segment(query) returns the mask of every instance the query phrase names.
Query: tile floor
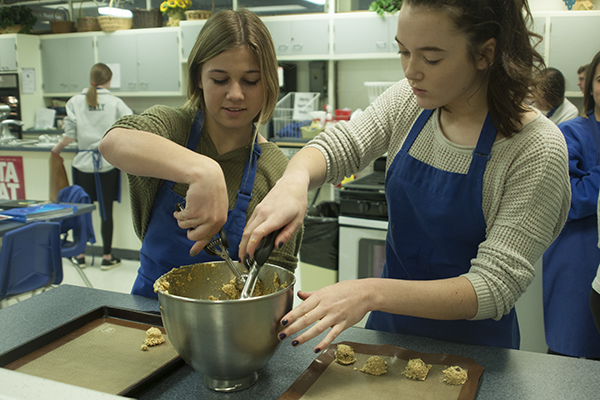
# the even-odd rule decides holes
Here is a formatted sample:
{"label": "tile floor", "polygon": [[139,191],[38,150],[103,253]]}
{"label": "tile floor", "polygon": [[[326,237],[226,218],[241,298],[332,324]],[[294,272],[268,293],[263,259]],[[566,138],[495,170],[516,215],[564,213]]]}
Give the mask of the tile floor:
{"label": "tile floor", "polygon": [[[92,256],[86,256],[87,266],[81,270],[94,288],[111,291],[126,293],[130,293],[134,281],[137,275],[137,271],[139,267],[139,260],[127,260],[123,259],[121,265],[117,266],[110,270],[101,270],[100,266],[102,258],[97,256],[93,260],[94,264],[92,266]],[[67,259],[63,257],[63,280],[62,284],[68,284],[78,286],[86,286],[76,267]]]}

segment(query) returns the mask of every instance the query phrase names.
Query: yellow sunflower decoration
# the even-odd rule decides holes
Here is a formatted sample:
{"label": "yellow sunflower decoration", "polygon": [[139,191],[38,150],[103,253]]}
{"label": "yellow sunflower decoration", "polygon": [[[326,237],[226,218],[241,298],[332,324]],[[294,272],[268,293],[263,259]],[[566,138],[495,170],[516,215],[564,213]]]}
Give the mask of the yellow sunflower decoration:
{"label": "yellow sunflower decoration", "polygon": [[178,26],[180,20],[184,19],[185,11],[192,7],[192,0],[166,0],[161,3],[160,7],[160,11],[165,15],[169,16],[168,26]]}

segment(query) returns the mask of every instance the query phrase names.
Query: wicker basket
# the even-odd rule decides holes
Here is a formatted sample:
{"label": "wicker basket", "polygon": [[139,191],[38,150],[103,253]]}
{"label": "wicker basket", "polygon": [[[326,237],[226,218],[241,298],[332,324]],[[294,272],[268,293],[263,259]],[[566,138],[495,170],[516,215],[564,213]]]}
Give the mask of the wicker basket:
{"label": "wicker basket", "polygon": [[187,20],[201,20],[210,18],[212,16],[214,9],[214,0],[212,0],[212,7],[210,11],[204,10],[191,10],[185,11],[186,19]]}
{"label": "wicker basket", "polygon": [[[67,33],[75,31],[75,23],[72,21],[70,21],[70,15],[67,9],[63,7],[57,7],[54,12],[53,16],[54,20],[50,22],[52,33]],[[65,13],[65,20],[56,20],[56,15],[57,11],[62,9]]]}
{"label": "wicker basket", "polygon": [[77,31],[79,32],[83,32],[100,31],[101,29],[97,18],[95,17],[78,17],[77,22]]}
{"label": "wicker basket", "polygon": [[185,11],[186,19],[187,20],[199,20],[208,19],[213,13],[212,11],[200,10],[187,10],[189,11]]}
{"label": "wicker basket", "polygon": [[77,20],[77,32],[84,32],[99,31],[101,30],[98,21],[96,17],[86,16],[82,16],[82,7],[83,1],[81,1],[79,9],[79,14]]}
{"label": "wicker basket", "polygon": [[[125,18],[110,16],[101,16],[97,17],[101,30],[104,31],[110,32],[118,30],[126,30],[132,28],[132,18]],[[110,0],[109,5],[109,9],[112,8],[113,0]],[[122,3],[120,8],[123,9]],[[119,1],[116,2],[118,5]]]}
{"label": "wicker basket", "polygon": [[101,30],[110,32],[118,30],[126,30],[132,28],[132,18],[121,18],[109,16],[100,16],[97,17]]}
{"label": "wicker basket", "polygon": [[159,9],[154,8],[150,10],[146,10],[138,9],[132,10],[133,16],[133,29],[148,28],[161,27],[163,24],[163,18],[162,14]]}

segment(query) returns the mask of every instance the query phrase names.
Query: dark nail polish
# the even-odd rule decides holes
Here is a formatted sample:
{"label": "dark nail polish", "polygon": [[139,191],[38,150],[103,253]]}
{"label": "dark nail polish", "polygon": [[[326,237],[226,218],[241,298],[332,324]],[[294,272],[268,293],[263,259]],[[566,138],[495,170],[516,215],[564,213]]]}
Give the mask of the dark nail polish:
{"label": "dark nail polish", "polygon": [[282,326],[286,326],[288,324],[288,320],[287,319],[283,319],[281,322],[281,323]]}
{"label": "dark nail polish", "polygon": [[245,256],[245,261],[248,261],[250,259],[250,255],[247,253]]}
{"label": "dark nail polish", "polygon": [[286,338],[286,334],[284,333],[280,333],[279,335],[279,339],[282,340]]}
{"label": "dark nail polish", "polygon": [[299,342],[298,340],[293,340],[291,344],[293,345],[291,346],[296,346],[300,343]]}
{"label": "dark nail polish", "polygon": [[281,249],[283,247],[284,243],[283,242],[279,242],[278,247],[278,249]]}
{"label": "dark nail polish", "polygon": [[193,257],[197,255],[198,253],[196,251],[192,250],[191,252],[190,250],[190,256]]}
{"label": "dark nail polish", "polygon": [[322,350],[320,348],[316,348],[315,350],[314,348],[314,353],[318,353]]}

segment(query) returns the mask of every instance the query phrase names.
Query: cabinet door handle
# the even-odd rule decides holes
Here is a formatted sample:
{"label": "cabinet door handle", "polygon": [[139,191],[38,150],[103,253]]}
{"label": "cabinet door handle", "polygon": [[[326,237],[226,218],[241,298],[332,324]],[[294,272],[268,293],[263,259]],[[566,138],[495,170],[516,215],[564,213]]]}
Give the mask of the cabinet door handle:
{"label": "cabinet door handle", "polygon": [[130,83],[128,85],[130,90],[135,90],[136,88],[136,83],[132,82],[128,82]]}
{"label": "cabinet door handle", "polygon": [[140,90],[147,90],[148,86],[148,83],[146,82],[140,82]]}
{"label": "cabinet door handle", "polygon": [[378,41],[380,42],[376,42],[376,47],[379,48],[387,48],[387,42],[383,41]]}
{"label": "cabinet door handle", "polygon": [[279,45],[278,48],[278,49],[284,51],[282,50],[286,50],[288,49],[288,45],[286,44],[281,44],[283,45]]}
{"label": "cabinet door handle", "polygon": [[293,47],[293,48],[295,51],[299,51],[302,50],[303,46],[302,44],[295,44]]}

